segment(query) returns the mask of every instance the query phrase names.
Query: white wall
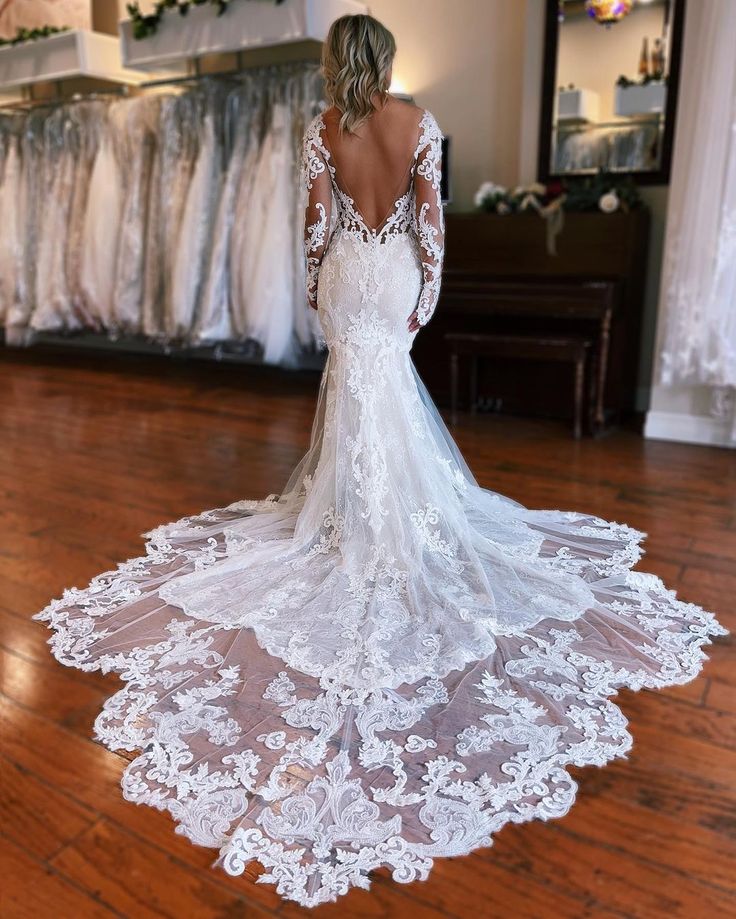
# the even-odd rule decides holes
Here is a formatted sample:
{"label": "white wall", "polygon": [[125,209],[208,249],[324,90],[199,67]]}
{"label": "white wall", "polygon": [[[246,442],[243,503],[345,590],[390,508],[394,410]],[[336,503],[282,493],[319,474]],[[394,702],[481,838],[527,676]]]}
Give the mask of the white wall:
{"label": "white wall", "polygon": [[370,11],[395,34],[398,50],[394,70],[397,81],[414,96],[418,104],[431,110],[445,133],[452,137],[454,210],[472,208],[473,194],[482,181],[490,179],[505,184],[517,184],[520,165],[520,137],[525,51],[526,2],[520,0],[369,0]]}

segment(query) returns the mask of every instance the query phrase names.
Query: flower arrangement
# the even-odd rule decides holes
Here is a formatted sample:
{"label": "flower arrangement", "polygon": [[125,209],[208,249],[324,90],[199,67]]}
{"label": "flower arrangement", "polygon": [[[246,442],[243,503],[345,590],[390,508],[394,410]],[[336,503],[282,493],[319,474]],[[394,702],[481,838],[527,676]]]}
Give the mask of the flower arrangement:
{"label": "flower arrangement", "polygon": [[[155,34],[162,19],[167,11],[177,11],[181,16],[185,16],[191,7],[209,4],[215,8],[217,17],[223,15],[227,10],[232,0],[157,0],[151,13],[145,14],[141,11],[140,2],[128,2],[126,8],[133,24],[133,38],[140,40],[151,36]],[[273,0],[278,5],[284,0]]]}
{"label": "flower arrangement", "polygon": [[637,187],[630,177],[622,177],[601,171],[595,175],[579,178],[553,181],[547,184],[537,183],[517,187],[511,190],[491,182],[482,183],[475,195],[475,205],[479,210],[500,215],[536,213],[545,219],[546,227],[547,249],[550,255],[556,255],[556,240],[563,228],[565,212],[591,212],[598,211],[609,214],[620,210],[624,212],[642,206],[642,200]]}
{"label": "flower arrangement", "polygon": [[477,191],[474,199],[476,207],[482,210],[503,215],[522,213],[528,211],[535,211],[539,213],[559,199],[561,192],[561,184],[553,183],[548,186],[540,183],[535,183],[525,186],[518,186],[512,190],[492,182],[484,182]]}
{"label": "flower arrangement", "polygon": [[534,212],[546,217],[559,210],[572,211],[592,211],[599,210],[605,213],[612,213],[619,210],[626,211],[641,206],[642,201],[637,187],[630,177],[623,177],[602,171],[592,176],[519,186],[511,190],[491,182],[483,182],[474,196],[475,206],[482,211],[504,215]]}

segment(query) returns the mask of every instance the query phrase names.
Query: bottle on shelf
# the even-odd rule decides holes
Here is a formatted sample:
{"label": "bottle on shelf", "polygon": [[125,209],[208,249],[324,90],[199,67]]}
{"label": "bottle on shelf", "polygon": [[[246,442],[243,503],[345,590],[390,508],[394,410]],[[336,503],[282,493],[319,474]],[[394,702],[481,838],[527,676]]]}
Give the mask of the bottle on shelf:
{"label": "bottle on shelf", "polygon": [[648,38],[644,36],[639,62],[638,70],[639,76],[643,78],[649,76],[649,53]]}
{"label": "bottle on shelf", "polygon": [[653,44],[653,48],[651,54],[651,72],[653,77],[658,80],[663,79],[665,72],[665,58],[664,43],[661,38],[656,38]]}

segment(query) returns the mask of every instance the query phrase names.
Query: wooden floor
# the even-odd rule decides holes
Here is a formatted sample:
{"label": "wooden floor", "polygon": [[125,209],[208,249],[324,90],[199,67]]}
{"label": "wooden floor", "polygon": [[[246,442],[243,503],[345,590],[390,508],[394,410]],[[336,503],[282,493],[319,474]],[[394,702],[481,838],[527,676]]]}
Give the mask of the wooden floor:
{"label": "wooden floor", "polygon": [[[214,854],[175,835],[168,816],[123,801],[118,782],[126,761],[91,740],[93,717],[118,685],[116,678],[64,669],[48,653],[45,628],[29,618],[67,585],[83,585],[96,573],[141,551],[140,533],[184,514],[279,490],[307,443],[317,379],[235,367],[127,357],[52,356],[27,353],[0,354],[0,812],[1,816],[0,915],[4,918],[170,917],[193,919],[307,915],[307,911],[282,902],[271,888],[209,868]],[[523,919],[658,917],[719,919],[736,915],[736,678],[729,639],[714,645],[703,678],[677,690],[622,695],[621,702],[636,740],[630,758],[603,769],[578,770],[580,793],[576,808],[563,820],[504,828],[492,849],[437,863],[427,882],[402,886],[379,873],[370,892],[357,890],[316,912],[326,919],[439,919],[443,917]],[[728,627],[736,629],[736,460],[730,451],[643,441],[630,431],[576,444],[559,424],[483,417],[462,420],[455,434],[479,482],[532,506],[585,510],[638,527],[650,533],[644,568],[656,572],[688,599],[714,608]]]}

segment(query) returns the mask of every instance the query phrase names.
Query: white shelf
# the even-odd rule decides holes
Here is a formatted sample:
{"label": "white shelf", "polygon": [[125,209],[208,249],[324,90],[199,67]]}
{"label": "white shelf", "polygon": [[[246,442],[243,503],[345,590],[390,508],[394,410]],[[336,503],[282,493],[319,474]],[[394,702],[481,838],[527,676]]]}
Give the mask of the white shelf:
{"label": "white shelf", "polygon": [[597,122],[599,117],[600,99],[596,92],[585,89],[570,89],[568,90],[559,90],[557,98],[557,116],[559,122]]}
{"label": "white shelf", "polygon": [[123,63],[126,67],[147,70],[211,54],[234,52],[311,40],[320,42],[325,39],[331,23],[340,16],[367,12],[366,5],[355,0],[288,0],[278,5],[272,0],[245,0],[233,4],[219,17],[210,5],[192,6],[185,18],[173,11],[165,12],[155,34],[141,40],[134,39],[132,20],[121,20],[119,27]]}
{"label": "white shelf", "polygon": [[143,79],[141,74],[122,66],[120,58],[120,42],[116,36],[85,30],[71,30],[39,39],[0,48],[0,89],[19,87],[35,83],[82,77],[92,78],[120,84],[139,84]]}
{"label": "white shelf", "polygon": [[615,92],[614,111],[617,116],[624,117],[632,117],[643,115],[659,114],[664,112],[666,104],[667,86],[665,82],[651,82],[643,85],[615,86]]}

